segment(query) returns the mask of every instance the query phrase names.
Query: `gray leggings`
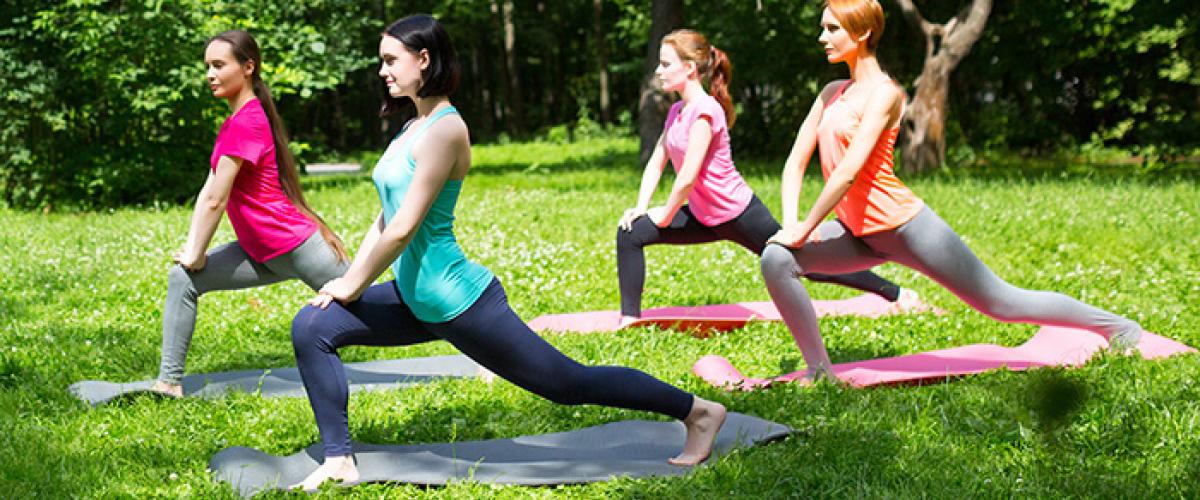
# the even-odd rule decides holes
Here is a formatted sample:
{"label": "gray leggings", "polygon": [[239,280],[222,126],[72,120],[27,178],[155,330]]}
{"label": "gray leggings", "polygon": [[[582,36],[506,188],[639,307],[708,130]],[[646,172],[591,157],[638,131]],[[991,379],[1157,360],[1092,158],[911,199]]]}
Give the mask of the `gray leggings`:
{"label": "gray leggings", "polygon": [[804,356],[810,371],[823,372],[829,368],[830,361],[820,336],[817,320],[809,297],[799,277],[810,272],[834,274],[854,272],[892,261],[921,272],[946,288],[975,309],[997,320],[1079,328],[1096,332],[1111,340],[1139,335],[1142,328],[1134,321],[1083,303],[1059,293],[1027,290],[1013,286],[997,276],[967,247],[953,230],[929,208],[925,207],[910,221],[895,229],[860,237],[853,236],[839,221],[827,221],[818,227],[820,241],[807,243],[797,251],[774,243],[768,246],[761,257],[761,270],[769,292]]}
{"label": "gray leggings", "polygon": [[261,263],[252,260],[236,240],[208,252],[206,267],[197,272],[190,272],[175,264],[168,273],[168,289],[163,312],[163,338],[159,380],[171,384],[179,383],[183,376],[186,357],[195,327],[197,305],[200,295],[214,290],[232,290],[256,287],[287,280],[298,278],[315,291],[332,279],[342,276],[349,266],[349,262],[338,262],[336,254],[318,231],[291,251]]}

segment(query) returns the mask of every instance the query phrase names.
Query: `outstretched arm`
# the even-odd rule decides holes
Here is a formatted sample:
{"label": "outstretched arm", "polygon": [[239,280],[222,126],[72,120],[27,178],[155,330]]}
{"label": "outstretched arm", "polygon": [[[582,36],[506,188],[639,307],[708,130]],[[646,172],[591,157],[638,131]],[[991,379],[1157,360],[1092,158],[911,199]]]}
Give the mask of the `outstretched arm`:
{"label": "outstretched arm", "polygon": [[825,106],[826,100],[831,97],[838,82],[832,82],[826,86],[814,101],[798,132],[792,148],[785,162],[782,177],[782,221],[784,227],[798,223],[798,203],[802,188],[803,177],[817,143],[817,131]]}
{"label": "outstretched arm", "polygon": [[664,139],[661,133],[652,153],[645,166],[635,207],[627,210],[622,216],[618,224],[620,228],[627,231],[631,230],[632,222],[647,212],[651,200],[659,182],[667,161],[667,157],[663,143]]}
{"label": "outstretched arm", "polygon": [[858,129],[845,155],[829,176],[824,187],[813,206],[803,221],[793,229],[788,229],[770,240],[795,248],[802,246],[808,239],[810,235],[845,195],[863,167],[887,125],[895,120],[900,111],[904,98],[903,94],[895,85],[886,85],[873,92],[869,99]]}
{"label": "outstretched arm", "polygon": [[648,215],[657,226],[664,227],[669,224],[677,211],[683,206],[691,192],[708,153],[712,138],[712,131],[711,118],[707,116],[702,116],[689,127],[688,146],[681,166],[671,191],[665,204],[648,211]]}
{"label": "outstretched arm", "polygon": [[460,158],[459,153],[464,150],[470,151],[465,127],[461,123],[446,122],[430,128],[422,142],[420,149],[413,152],[416,163],[415,173],[401,204],[394,216],[385,225],[381,214],[364,238],[363,244],[345,275],[331,281],[321,288],[318,296],[309,302],[324,309],[333,299],[343,303],[355,301],[399,256],[410,242],[459,161],[469,161],[468,157]]}
{"label": "outstretched arm", "polygon": [[210,172],[197,198],[191,219],[186,243],[173,257],[174,261],[191,271],[199,271],[206,266],[206,252],[227,205],[234,181],[240,169],[243,160],[235,157],[221,156],[215,170]]}

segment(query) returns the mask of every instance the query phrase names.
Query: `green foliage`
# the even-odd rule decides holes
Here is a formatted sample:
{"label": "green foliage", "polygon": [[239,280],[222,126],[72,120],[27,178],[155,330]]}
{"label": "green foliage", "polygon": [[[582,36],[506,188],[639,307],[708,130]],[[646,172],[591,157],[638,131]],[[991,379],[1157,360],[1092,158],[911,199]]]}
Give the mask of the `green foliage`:
{"label": "green foliage", "polygon": [[[381,88],[374,59],[381,29],[389,21],[418,12],[431,12],[443,21],[461,55],[462,82],[453,100],[471,127],[475,142],[500,142],[545,136],[557,141],[598,131],[627,130],[635,120],[650,28],[650,0],[604,0],[598,38],[594,33],[592,0],[513,1],[516,66],[522,94],[510,96],[501,75],[504,36],[490,0],[415,0],[403,2],[216,0],[66,0],[0,3],[0,199],[14,207],[106,207],[188,199],[198,188],[215,131],[228,110],[204,91],[202,52],[207,37],[228,28],[244,28],[256,35],[264,51],[264,69],[302,162],[381,147],[405,118],[379,119]],[[1102,0],[1045,2],[1016,0],[995,3],[982,38],[951,76],[948,157],[952,165],[975,164],[994,152],[1018,151],[1032,156],[1063,149],[1093,157],[1097,151],[1121,151],[1140,160],[1148,171],[1162,170],[1162,164],[1200,154],[1200,38],[1200,2],[1177,0]],[[846,75],[843,67],[828,64],[817,41],[821,3],[786,0],[689,0],[684,3],[684,25],[699,29],[730,55],[734,68],[732,92],[739,114],[732,132],[736,158],[776,158],[784,155],[821,84]],[[886,69],[911,90],[924,61],[925,39],[885,0],[888,21],[879,55]],[[613,123],[599,123],[598,44],[607,50]],[[967,2],[920,2],[923,14],[932,22],[945,22]],[[518,97],[525,105],[520,124],[506,109]]]}
{"label": "green foliage", "polygon": [[1195,71],[1200,62],[1200,3],[1169,0],[1138,2],[1123,0],[1096,0],[1084,2],[1055,2],[1052,8],[1044,2],[1019,0],[996,3],[984,35],[952,79],[952,115],[958,115],[968,143],[988,149],[1003,148],[1039,151],[1088,143],[1090,148],[1119,147],[1154,159],[1195,152],[1200,146],[1200,135],[1194,131],[1200,119],[1200,75]]}
{"label": "green foliage", "polygon": [[309,98],[342,82],[345,74],[367,64],[371,58],[342,34],[360,31],[370,23],[349,1],[256,2],[150,1],[138,2],[69,1],[55,4],[25,3],[10,7],[16,11],[2,30],[6,35],[0,45],[5,73],[15,75],[0,82],[0,133],[5,138],[0,154],[5,162],[1,180],[4,199],[13,206],[67,205],[87,208],[187,198],[201,184],[215,131],[228,110],[204,89],[203,49],[208,37],[226,29],[243,28],[255,34],[264,52],[263,75],[276,96]]}

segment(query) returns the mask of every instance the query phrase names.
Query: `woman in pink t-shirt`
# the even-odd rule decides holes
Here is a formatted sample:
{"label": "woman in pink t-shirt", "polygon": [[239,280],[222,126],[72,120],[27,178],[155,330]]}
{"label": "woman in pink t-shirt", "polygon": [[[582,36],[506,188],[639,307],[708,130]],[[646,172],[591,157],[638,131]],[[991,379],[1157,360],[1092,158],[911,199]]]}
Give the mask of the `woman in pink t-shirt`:
{"label": "woman in pink t-shirt", "polygon": [[[736,118],[728,87],[731,76],[731,64],[725,53],[710,44],[703,35],[693,30],[681,29],[664,36],[660,49],[660,61],[656,75],[663,91],[679,93],[682,99],[671,107],[661,136],[644,170],[636,207],[626,211],[620,219],[617,237],[618,272],[623,322],[641,315],[641,299],[645,278],[644,246],[658,244],[688,245],[724,240],[735,242],[760,256],[768,239],[780,229],[779,224],[738,173],[733,163],[728,129]],[[901,288],[868,270],[851,274],[835,275],[806,274],[808,279],[839,284],[879,295],[903,308],[919,307],[920,302],[913,292],[905,290],[901,302]],[[665,205],[648,208],[668,158],[676,171],[676,179]],[[713,96],[706,93],[702,80],[708,80]]]}
{"label": "woman in pink t-shirt", "polygon": [[[295,163],[288,150],[286,131],[260,73],[261,54],[254,38],[244,31],[231,30],[212,37],[206,49],[207,81],[214,96],[227,100],[233,113],[221,126],[210,160],[210,172],[196,202],[186,243],[174,256],[175,264],[168,273],[168,289],[163,312],[163,342],[159,377],[152,389],[171,396],[181,396],[184,364],[194,330],[198,297],[208,291],[250,288],[291,279],[300,279],[315,291],[345,272],[348,258],[340,240],[310,208],[302,195]],[[227,213],[238,240],[206,252],[223,213]]]}

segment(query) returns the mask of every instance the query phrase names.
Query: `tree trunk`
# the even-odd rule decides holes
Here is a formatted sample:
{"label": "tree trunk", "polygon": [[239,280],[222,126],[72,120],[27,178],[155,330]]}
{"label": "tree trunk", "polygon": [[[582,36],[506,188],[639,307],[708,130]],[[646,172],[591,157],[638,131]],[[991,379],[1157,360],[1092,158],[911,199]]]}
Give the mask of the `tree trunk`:
{"label": "tree trunk", "polygon": [[505,85],[504,115],[506,127],[510,134],[516,134],[523,130],[523,106],[521,89],[516,67],[515,52],[515,29],[513,21],[513,0],[506,0],[498,4],[496,0],[491,0],[490,5],[494,20],[503,36],[502,42],[501,75]]}
{"label": "tree trunk", "polygon": [[666,98],[653,78],[655,69],[658,64],[658,54],[662,37],[683,24],[683,0],[652,0],[652,23],[643,70],[639,101],[639,112],[640,162],[646,163],[662,131],[663,122],[668,106]]}
{"label": "tree trunk", "polygon": [[610,109],[610,97],[607,48],[602,25],[602,0],[593,0],[594,23],[594,39],[596,44],[599,74],[599,119],[602,124],[611,122]]}
{"label": "tree trunk", "polygon": [[917,27],[926,37],[926,54],[922,72],[914,84],[917,90],[908,105],[903,121],[906,141],[903,147],[905,168],[915,171],[924,171],[938,168],[944,164],[945,152],[945,121],[948,115],[947,100],[950,75],[980,37],[989,15],[992,4],[991,0],[975,0],[946,24],[933,24],[923,18],[911,0],[896,0],[907,20]]}

